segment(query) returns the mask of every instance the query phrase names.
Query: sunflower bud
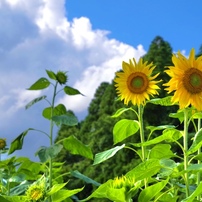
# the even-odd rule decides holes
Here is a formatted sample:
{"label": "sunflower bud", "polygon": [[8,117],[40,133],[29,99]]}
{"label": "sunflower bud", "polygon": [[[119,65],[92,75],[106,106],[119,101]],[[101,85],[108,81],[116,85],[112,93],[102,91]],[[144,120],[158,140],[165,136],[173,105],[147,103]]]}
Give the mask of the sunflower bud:
{"label": "sunflower bud", "polygon": [[5,149],[6,145],[6,139],[0,139],[0,150],[1,150]]}
{"label": "sunflower bud", "polygon": [[56,75],[56,79],[62,86],[62,84],[66,84],[67,80],[67,77],[66,72],[59,71],[59,73],[58,71]]}

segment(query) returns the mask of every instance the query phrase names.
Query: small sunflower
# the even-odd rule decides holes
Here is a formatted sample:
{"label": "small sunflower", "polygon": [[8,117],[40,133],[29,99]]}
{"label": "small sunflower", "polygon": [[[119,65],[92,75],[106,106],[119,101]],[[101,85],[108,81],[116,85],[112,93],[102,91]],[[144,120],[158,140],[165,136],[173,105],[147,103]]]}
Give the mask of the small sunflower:
{"label": "small sunflower", "polygon": [[156,76],[151,76],[152,73],[155,67],[152,63],[148,64],[146,63],[148,62],[143,62],[142,57],[137,64],[134,58],[131,60],[129,60],[129,63],[123,62],[122,64],[123,72],[120,72],[116,73],[115,84],[117,91],[118,95],[120,96],[121,100],[124,100],[124,104],[129,105],[127,104],[131,101],[133,105],[138,105],[138,106],[142,104],[144,105],[146,101],[150,99],[149,95],[154,96],[152,95],[158,94],[157,89],[159,89],[158,85],[156,84],[160,81],[154,81],[154,80],[159,74],[154,75]]}
{"label": "small sunflower", "polygon": [[173,55],[172,59],[174,66],[170,66],[169,65],[168,70],[165,71],[171,78],[169,82],[163,85],[168,87],[165,89],[170,93],[174,91],[174,94],[171,101],[174,103],[179,103],[180,110],[181,109],[185,108],[191,105],[197,109],[197,110],[202,111],[202,56],[201,56],[196,59],[195,58],[195,51],[193,48],[190,52],[189,58],[184,57],[179,51],[176,55]]}
{"label": "small sunflower", "polygon": [[56,79],[62,86],[62,84],[66,84],[67,80],[67,77],[66,72],[58,71],[56,75]]}
{"label": "small sunflower", "polygon": [[5,149],[6,145],[6,139],[1,139],[0,137],[0,150],[1,150]]}

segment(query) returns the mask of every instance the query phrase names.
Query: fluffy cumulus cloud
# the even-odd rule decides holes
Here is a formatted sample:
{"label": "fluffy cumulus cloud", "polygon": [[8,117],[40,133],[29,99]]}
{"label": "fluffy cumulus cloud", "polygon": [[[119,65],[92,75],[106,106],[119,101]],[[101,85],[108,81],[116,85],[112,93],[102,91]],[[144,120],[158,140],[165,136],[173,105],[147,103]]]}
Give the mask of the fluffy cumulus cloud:
{"label": "fluffy cumulus cloud", "polygon": [[[89,19],[86,17],[75,18],[71,21],[68,20],[68,1],[62,0],[0,0],[0,73],[1,77],[0,84],[0,110],[1,114],[0,119],[1,123],[0,130],[4,130],[4,134],[7,134],[9,140],[15,137],[10,134],[20,131],[28,126],[28,121],[37,126],[42,127],[45,125],[38,122],[36,115],[39,115],[38,110],[40,110],[39,104],[30,111],[28,117],[28,112],[24,110],[24,105],[35,97],[42,95],[43,92],[30,92],[25,90],[40,77],[46,76],[45,68],[54,71],[63,70],[68,72],[69,80],[69,85],[80,90],[85,96],[78,95],[73,97],[61,96],[58,101],[64,103],[68,109],[71,109],[78,113],[86,111],[96,89],[102,81],[107,81],[111,82],[114,77],[115,72],[121,68],[122,60],[127,60],[132,57],[138,58],[146,53],[142,45],[135,47],[125,44],[115,39],[109,39],[107,30],[94,30]],[[6,127],[12,122],[12,127],[8,130]],[[49,93],[49,91],[44,92]]]}

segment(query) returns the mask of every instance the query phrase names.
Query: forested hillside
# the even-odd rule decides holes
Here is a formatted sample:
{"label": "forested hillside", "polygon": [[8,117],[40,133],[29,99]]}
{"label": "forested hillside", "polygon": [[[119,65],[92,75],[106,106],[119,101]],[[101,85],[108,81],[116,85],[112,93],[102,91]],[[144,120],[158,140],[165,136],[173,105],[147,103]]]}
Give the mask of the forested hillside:
{"label": "forested hillside", "polygon": [[[58,135],[55,141],[62,139],[71,135],[75,135],[80,141],[87,145],[90,145],[94,154],[109,149],[113,147],[113,127],[120,118],[113,118],[111,117],[119,108],[124,107],[123,103],[118,100],[113,81],[110,84],[105,82],[101,83],[95,94],[93,99],[90,104],[88,110],[88,114],[85,119],[76,126],[72,127],[62,126],[58,132]],[[93,161],[79,156],[72,155],[65,150],[61,151],[56,160],[61,162],[65,162],[63,169],[64,172],[69,172],[74,170],[78,170],[81,173],[89,177],[99,183],[105,182],[109,179],[124,174],[138,164],[139,161],[135,153],[126,149],[120,151],[112,158],[98,165],[93,165]],[[169,77],[163,72],[165,67],[171,65],[172,49],[168,42],[164,41],[162,37],[158,36],[152,41],[147,53],[143,58],[149,62],[153,62],[156,66],[154,74],[159,72],[162,74],[157,78],[167,81]],[[145,109],[144,116],[145,126],[151,125],[156,126],[166,124],[172,124],[179,125],[178,121],[167,116],[170,113],[176,110],[176,106],[168,107],[164,107],[148,104]],[[91,184],[86,184],[80,180],[68,175],[64,178],[67,182],[69,179],[68,188],[77,188],[85,185],[85,190],[77,196],[82,199],[90,195],[90,194],[94,188]],[[122,115],[121,118],[126,117],[130,119],[136,119],[133,113],[127,112]],[[131,142],[139,142],[139,136],[138,134],[129,138]],[[165,97],[165,92],[163,86],[161,86],[160,97]],[[105,199],[97,199],[94,201],[109,201]],[[198,55],[202,55],[202,48],[200,48]],[[158,119],[160,115],[161,119]],[[121,70],[121,63],[120,68]],[[147,129],[146,134],[147,136]]]}

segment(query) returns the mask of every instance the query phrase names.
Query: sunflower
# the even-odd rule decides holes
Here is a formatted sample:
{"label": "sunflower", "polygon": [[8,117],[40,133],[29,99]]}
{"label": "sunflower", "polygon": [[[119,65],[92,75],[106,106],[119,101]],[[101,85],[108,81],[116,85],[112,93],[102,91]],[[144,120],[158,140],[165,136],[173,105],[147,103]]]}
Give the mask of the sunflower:
{"label": "sunflower", "polygon": [[124,104],[129,105],[127,104],[131,101],[133,105],[144,105],[146,101],[150,99],[149,95],[154,96],[152,95],[158,94],[157,89],[159,89],[158,85],[156,84],[160,81],[154,81],[154,79],[159,75],[151,76],[151,75],[155,67],[152,63],[148,64],[146,63],[148,62],[143,62],[142,57],[137,64],[136,62],[134,58],[131,60],[129,60],[129,63],[123,62],[122,65],[123,71],[121,72],[116,73],[115,84],[117,92],[121,99],[122,100],[124,100]]}
{"label": "sunflower", "polygon": [[176,55],[173,55],[172,59],[174,66],[170,66],[169,65],[168,70],[165,71],[171,78],[169,82],[163,85],[167,86],[166,90],[170,93],[174,91],[174,94],[171,101],[174,103],[179,103],[180,110],[181,109],[185,108],[190,105],[194,106],[197,110],[202,111],[202,56],[201,56],[196,59],[195,58],[195,51],[193,48],[190,52],[189,58],[184,57],[179,51]]}

